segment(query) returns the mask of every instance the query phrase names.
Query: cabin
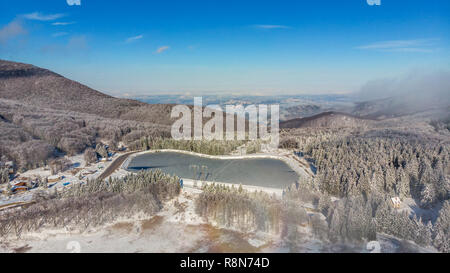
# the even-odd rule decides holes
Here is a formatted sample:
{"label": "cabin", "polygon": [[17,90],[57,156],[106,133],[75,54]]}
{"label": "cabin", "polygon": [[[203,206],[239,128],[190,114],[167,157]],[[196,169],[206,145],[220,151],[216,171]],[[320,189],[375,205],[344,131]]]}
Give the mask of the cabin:
{"label": "cabin", "polygon": [[399,197],[395,197],[391,198],[391,200],[392,204],[395,209],[400,209],[401,207],[402,202],[401,201]]}
{"label": "cabin", "polygon": [[36,181],[32,181],[31,179],[27,178],[26,180],[22,179],[16,182],[13,186],[13,187],[18,188],[27,188],[27,190],[35,188],[39,185],[38,184]]}
{"label": "cabin", "polygon": [[54,183],[59,182],[62,178],[62,177],[58,175],[53,175],[55,176],[50,176],[46,179],[48,179],[48,183]]}
{"label": "cabin", "polygon": [[14,187],[27,187],[28,185],[29,184],[25,181],[21,181],[17,182],[15,185],[14,183]]}
{"label": "cabin", "polygon": [[13,188],[11,189],[14,194],[15,194],[21,193],[26,192],[30,189],[26,186],[13,186],[15,187],[11,187]]}

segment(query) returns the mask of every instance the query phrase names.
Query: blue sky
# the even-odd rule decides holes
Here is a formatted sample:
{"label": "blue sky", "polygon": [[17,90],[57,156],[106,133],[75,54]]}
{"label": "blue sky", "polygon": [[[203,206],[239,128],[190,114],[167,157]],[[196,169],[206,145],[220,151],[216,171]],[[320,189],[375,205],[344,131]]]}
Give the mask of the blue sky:
{"label": "blue sky", "polygon": [[369,6],[366,0],[240,1],[229,0],[225,1],[148,1],[52,0],[46,1],[0,0],[0,58],[29,63],[47,68],[109,94],[120,95],[178,93],[293,94],[344,93],[356,91],[366,82],[374,79],[400,76],[411,71],[450,70],[449,38],[450,22],[450,1],[427,0],[381,0],[381,6]]}

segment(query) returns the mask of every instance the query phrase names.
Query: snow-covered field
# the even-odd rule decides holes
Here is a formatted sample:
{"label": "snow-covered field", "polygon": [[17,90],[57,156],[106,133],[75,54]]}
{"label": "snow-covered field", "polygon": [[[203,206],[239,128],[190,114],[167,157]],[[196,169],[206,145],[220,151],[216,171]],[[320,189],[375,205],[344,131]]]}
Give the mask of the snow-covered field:
{"label": "snow-covered field", "polygon": [[[113,223],[81,233],[70,229],[51,230],[47,229],[35,233],[23,234],[20,239],[12,238],[0,241],[0,252],[58,252],[62,253],[73,252],[116,252],[125,253],[144,252],[148,253],[161,252],[229,252],[288,252],[293,250],[281,239],[279,234],[258,233],[245,233],[218,226],[214,223],[209,223],[195,213],[195,198],[201,192],[200,188],[203,182],[184,179],[185,188],[178,197],[166,203],[161,211],[154,216],[136,215],[132,218],[126,219],[118,219]],[[352,246],[346,245],[335,245],[315,239],[309,227],[299,227],[299,237],[294,251],[301,252],[369,252],[365,245]],[[80,168],[80,173],[72,174],[69,170],[63,173],[64,179],[52,187],[61,188],[67,183],[73,184],[96,178],[111,162],[100,162],[86,167],[83,157],[80,155],[69,158],[74,164],[74,168]],[[405,244],[392,237],[384,235],[378,235],[378,242],[384,252],[414,251],[423,252],[435,252],[435,249],[423,249],[412,243]],[[0,205],[30,201],[35,190],[7,198],[2,196],[0,200]],[[28,177],[39,176],[44,177],[50,175],[48,170],[41,168],[23,173],[22,176]],[[247,191],[261,190],[280,196],[282,190],[270,189],[264,189],[260,187],[243,186]],[[120,177],[129,173],[122,168],[118,168],[111,177]],[[406,204],[403,209],[410,210],[415,204]],[[295,164],[295,160],[289,161],[290,165]],[[117,154],[111,159],[113,160],[121,155]],[[87,172],[92,172],[92,174],[82,175]]]}
{"label": "snow-covered field", "polygon": [[[162,211],[151,217],[139,215],[129,219],[119,219],[115,222],[99,228],[92,229],[82,233],[63,229],[57,230],[43,230],[37,233],[25,234],[19,239],[11,238],[0,242],[0,252],[61,253],[79,252],[84,253],[188,253],[241,253],[270,252],[283,253],[293,251],[281,239],[280,235],[260,232],[245,233],[215,225],[207,222],[196,214],[194,200],[200,190],[192,188],[185,188],[180,196],[166,203]],[[365,245],[352,246],[339,244],[335,245],[315,239],[309,227],[300,227],[298,241],[294,251],[304,253],[331,252],[370,252]],[[400,252],[404,251],[419,252],[434,252],[437,250],[421,248],[411,242],[401,242],[392,236],[378,235],[378,242],[382,252]]]}
{"label": "snow-covered field", "polygon": [[38,233],[24,234],[21,239],[12,239],[0,242],[0,252],[58,252],[62,253],[73,252],[125,252],[129,253],[140,252],[240,252],[271,251],[278,248],[276,244],[276,238],[268,234],[242,234],[236,231],[218,228],[212,226],[195,214],[194,198],[200,191],[196,189],[186,188],[179,197],[167,203],[162,211],[156,215],[148,218],[136,216],[132,219],[121,219],[109,225],[82,233],[64,230],[45,230]]}

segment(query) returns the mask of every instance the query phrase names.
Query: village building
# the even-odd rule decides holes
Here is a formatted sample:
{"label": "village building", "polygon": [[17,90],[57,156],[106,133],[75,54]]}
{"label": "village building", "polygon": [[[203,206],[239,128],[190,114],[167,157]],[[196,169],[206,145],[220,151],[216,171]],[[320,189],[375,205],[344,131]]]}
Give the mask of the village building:
{"label": "village building", "polygon": [[30,189],[29,188],[25,186],[13,186],[15,187],[11,187],[13,188],[11,189],[14,194],[16,194],[26,192]]}
{"label": "village building", "polygon": [[53,175],[55,176],[50,176],[46,179],[48,179],[48,183],[55,183],[61,181],[62,177],[58,175]]}
{"label": "village building", "polygon": [[396,209],[400,209],[401,207],[401,201],[399,197],[393,197],[392,199],[391,197],[392,206]]}

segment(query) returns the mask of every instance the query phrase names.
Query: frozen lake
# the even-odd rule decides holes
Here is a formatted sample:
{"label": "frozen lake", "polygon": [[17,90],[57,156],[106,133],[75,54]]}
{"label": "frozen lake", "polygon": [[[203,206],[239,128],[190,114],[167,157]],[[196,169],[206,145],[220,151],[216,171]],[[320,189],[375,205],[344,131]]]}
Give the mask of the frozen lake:
{"label": "frozen lake", "polygon": [[134,172],[145,169],[160,169],[166,173],[189,179],[193,179],[238,184],[266,187],[275,188],[284,188],[298,181],[299,175],[293,170],[282,160],[267,158],[233,159],[212,159],[188,154],[172,152],[162,152],[158,153],[150,153],[138,155],[129,161],[127,170]]}

